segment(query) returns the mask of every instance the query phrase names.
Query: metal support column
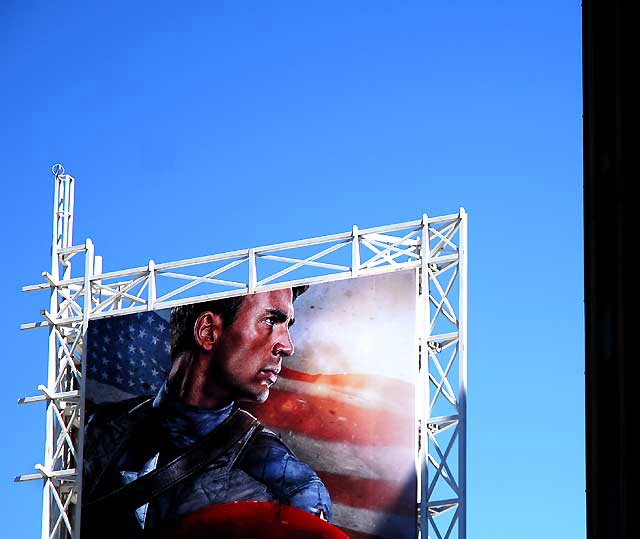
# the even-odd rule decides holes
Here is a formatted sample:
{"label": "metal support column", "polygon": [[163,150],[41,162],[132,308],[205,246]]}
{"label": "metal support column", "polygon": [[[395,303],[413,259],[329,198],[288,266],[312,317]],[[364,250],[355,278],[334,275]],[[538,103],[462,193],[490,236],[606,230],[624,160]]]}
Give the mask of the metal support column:
{"label": "metal support column", "polygon": [[[66,173],[61,165],[55,165],[52,169],[54,176],[54,199],[51,256],[51,273],[42,273],[46,282],[40,285],[24,287],[24,291],[50,289],[49,310],[41,312],[46,321],[30,325],[34,327],[48,327],[49,333],[48,371],[47,384],[38,386],[41,395],[19,399],[19,403],[46,402],[45,446],[44,463],[36,465],[37,474],[29,474],[16,477],[16,481],[43,479],[42,525],[42,539],[62,539],[79,537],[73,522],[78,497],[77,492],[76,472],[78,468],[77,437],[80,424],[81,341],[90,311],[90,303],[82,295],[83,287],[72,279],[72,259],[75,255],[87,252],[87,245],[73,246],[74,178]],[[86,322],[69,322],[70,318],[85,313]],[[87,280],[91,275],[85,266],[84,271]]]}
{"label": "metal support column", "polygon": [[421,340],[421,387],[425,406],[421,429],[422,438],[421,445],[425,453],[422,463],[420,523],[421,539],[466,539],[466,399],[467,377],[466,315],[467,297],[467,213],[461,208],[456,220],[423,217],[424,227],[421,249],[420,292],[420,308],[426,321]]}

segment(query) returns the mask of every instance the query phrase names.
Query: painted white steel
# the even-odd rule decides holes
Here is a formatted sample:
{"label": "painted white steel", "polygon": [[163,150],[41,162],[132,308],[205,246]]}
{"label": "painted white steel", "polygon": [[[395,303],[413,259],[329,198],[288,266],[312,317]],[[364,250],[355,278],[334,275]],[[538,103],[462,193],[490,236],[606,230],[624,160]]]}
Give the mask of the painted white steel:
{"label": "painted white steel", "polygon": [[461,496],[459,509],[458,520],[459,537],[466,537],[466,515],[467,509],[466,486],[467,442],[466,444],[467,426],[467,319],[468,295],[468,217],[463,207],[459,209],[460,220],[460,232],[459,249],[460,255],[459,266],[459,283],[458,310],[459,322],[458,326],[459,338],[459,362],[458,366],[459,372],[458,401],[459,421],[458,480],[461,492],[466,495]]}
{"label": "painted white steel", "polygon": [[429,241],[428,218],[427,214],[423,214],[421,225],[419,288],[418,306],[420,311],[418,319],[421,330],[419,345],[419,389],[421,414],[417,415],[420,435],[419,468],[420,472],[418,484],[419,516],[419,539],[428,539],[428,492],[427,488],[429,479],[428,460],[429,444],[427,427],[431,411],[428,406],[430,391],[428,362],[429,363],[427,344],[430,334],[430,319],[428,265],[430,256]]}
{"label": "painted white steel", "polygon": [[[38,387],[42,395],[20,399],[21,403],[47,401],[44,465],[35,466],[39,473],[17,476],[16,481],[43,479],[42,539],[79,539],[80,511],[75,510],[81,486],[75,470],[82,470],[82,436],[85,365],[83,342],[91,320],[300,285],[330,282],[415,268],[419,275],[416,290],[418,331],[416,341],[418,347],[416,420],[416,468],[418,472],[419,538],[466,538],[467,247],[467,215],[462,207],[458,214],[434,217],[422,216],[421,220],[364,229],[355,226],[348,232],[158,264],[152,260],[145,266],[103,273],[101,257],[96,256],[90,239],[82,245],[72,245],[74,180],[60,168],[55,176],[51,273],[43,273],[44,283],[22,287],[24,291],[50,290],[49,311],[42,311],[43,321],[21,325],[22,329],[49,328],[49,365],[47,385]],[[84,255],[84,276],[71,278],[72,258]],[[438,482],[446,484],[454,496],[438,499],[435,493]],[[263,260],[288,264],[284,269],[265,271]],[[435,415],[441,402],[454,411],[448,415]],[[316,275],[296,276],[296,270],[313,268]],[[221,287],[217,292],[202,293],[202,285]],[[219,268],[202,267],[214,263],[223,263]],[[439,518],[446,513],[454,516],[446,521]],[[294,250],[308,248],[302,257]],[[316,246],[318,251],[309,255],[309,248]],[[455,331],[441,331],[447,325]],[[457,371],[457,381],[449,378]],[[323,259],[334,253],[334,260]],[[291,280],[277,281],[286,275]],[[159,292],[159,278],[164,288]]]}

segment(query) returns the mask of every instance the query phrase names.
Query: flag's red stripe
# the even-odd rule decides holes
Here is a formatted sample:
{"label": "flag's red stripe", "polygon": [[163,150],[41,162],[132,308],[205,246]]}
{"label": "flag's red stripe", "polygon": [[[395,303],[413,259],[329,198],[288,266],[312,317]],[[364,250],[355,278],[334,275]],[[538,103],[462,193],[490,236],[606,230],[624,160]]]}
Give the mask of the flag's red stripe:
{"label": "flag's red stripe", "polygon": [[372,387],[380,388],[380,392],[389,393],[405,398],[413,393],[413,385],[407,382],[381,375],[369,374],[344,373],[336,374],[311,374],[288,368],[283,366],[279,376],[285,379],[298,381],[315,384],[320,384],[344,387],[349,387],[355,389],[368,389]]}
{"label": "flag's red stripe", "polygon": [[339,503],[353,507],[407,516],[414,516],[416,509],[416,482],[415,477],[409,478],[404,482],[361,478],[319,471],[317,472],[327,488],[334,503]]}
{"label": "flag's red stripe", "polygon": [[408,408],[406,416],[382,410],[376,410],[351,404],[336,398],[313,396],[290,392],[274,390],[266,403],[261,405],[242,404],[266,425],[275,428],[284,429],[322,440],[350,443],[360,445],[407,447],[414,447],[414,423],[413,408]]}

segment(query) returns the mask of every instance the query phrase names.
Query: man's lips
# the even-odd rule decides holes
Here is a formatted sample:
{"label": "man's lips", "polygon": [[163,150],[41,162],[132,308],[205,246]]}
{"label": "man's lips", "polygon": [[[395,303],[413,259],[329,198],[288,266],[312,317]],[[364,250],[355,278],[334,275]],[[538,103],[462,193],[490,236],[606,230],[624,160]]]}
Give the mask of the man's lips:
{"label": "man's lips", "polygon": [[272,386],[277,381],[278,375],[280,372],[280,368],[274,368],[269,368],[263,369],[259,372],[259,376],[265,381],[268,381]]}

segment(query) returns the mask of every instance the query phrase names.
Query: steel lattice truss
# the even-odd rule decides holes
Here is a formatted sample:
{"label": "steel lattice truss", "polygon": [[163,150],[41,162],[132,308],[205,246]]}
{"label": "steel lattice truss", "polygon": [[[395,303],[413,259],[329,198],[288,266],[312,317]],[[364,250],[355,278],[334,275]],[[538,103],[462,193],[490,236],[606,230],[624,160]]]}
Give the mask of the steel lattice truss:
{"label": "steel lattice truss", "polygon": [[[44,465],[36,465],[37,473],[16,477],[17,481],[40,479],[44,481],[42,539],[79,538],[80,473],[82,466],[82,382],[85,367],[82,357],[82,342],[90,320],[303,284],[317,283],[414,268],[418,273],[418,306],[420,379],[418,385],[417,466],[419,471],[418,528],[421,539],[466,539],[466,214],[462,208],[457,214],[422,219],[404,223],[361,230],[354,226],[350,232],[160,264],[151,261],[145,266],[103,274],[101,257],[96,256],[91,239],[77,246],[72,243],[74,179],[56,165],[52,260],[52,271],[43,273],[44,283],[23,287],[24,291],[49,290],[50,308],[42,311],[43,321],[22,325],[22,329],[49,328],[49,365],[47,385],[38,386],[41,395],[20,399],[21,403],[44,401],[46,405],[46,440]],[[72,262],[81,269],[81,276],[72,276]]]}

